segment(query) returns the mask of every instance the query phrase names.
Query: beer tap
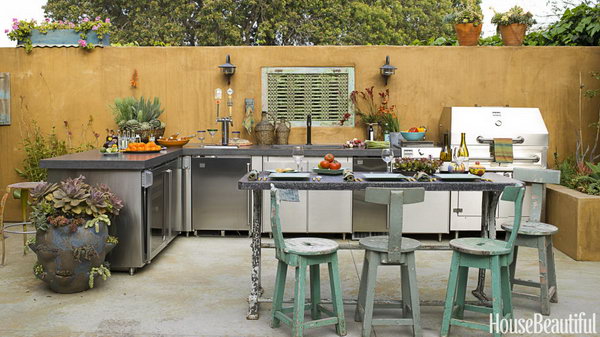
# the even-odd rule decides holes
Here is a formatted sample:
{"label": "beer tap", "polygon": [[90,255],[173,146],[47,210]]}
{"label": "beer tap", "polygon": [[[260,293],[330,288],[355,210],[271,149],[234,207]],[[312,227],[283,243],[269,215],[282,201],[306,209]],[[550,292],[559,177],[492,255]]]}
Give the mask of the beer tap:
{"label": "beer tap", "polygon": [[229,114],[228,116],[220,117],[220,105],[222,97],[222,90],[219,88],[215,90],[215,98],[217,105],[217,122],[221,123],[222,139],[222,145],[227,146],[229,142],[229,131],[230,123],[232,127],[233,125],[232,113],[233,103],[232,97],[233,91],[230,87],[226,92],[228,96],[227,101],[227,105]]}

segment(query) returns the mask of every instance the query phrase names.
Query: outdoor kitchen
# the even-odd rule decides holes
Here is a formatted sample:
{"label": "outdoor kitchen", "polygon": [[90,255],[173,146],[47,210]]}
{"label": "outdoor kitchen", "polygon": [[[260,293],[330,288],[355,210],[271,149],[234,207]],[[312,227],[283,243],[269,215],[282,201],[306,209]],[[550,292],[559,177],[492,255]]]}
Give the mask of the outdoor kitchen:
{"label": "outdoor kitchen", "polygon": [[[0,336],[484,336],[599,336],[596,320],[600,314],[596,286],[600,280],[600,177],[599,150],[600,47],[583,45],[562,46],[533,44],[534,35],[514,46],[482,39],[470,46],[459,35],[455,45],[392,45],[196,46],[113,44],[111,27],[123,24],[116,19],[86,17],[80,21],[14,21],[8,35],[18,46],[0,48],[0,185],[5,186],[0,195]],[[528,323],[549,326],[535,333],[517,328]]]}

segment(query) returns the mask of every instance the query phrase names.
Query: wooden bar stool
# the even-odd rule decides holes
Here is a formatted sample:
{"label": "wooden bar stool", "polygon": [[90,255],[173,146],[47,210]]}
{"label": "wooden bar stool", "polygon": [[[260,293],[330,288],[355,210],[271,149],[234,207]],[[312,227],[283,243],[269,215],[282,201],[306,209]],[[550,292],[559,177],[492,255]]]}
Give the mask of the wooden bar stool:
{"label": "wooden bar stool", "polygon": [[[290,326],[292,330],[292,337],[302,337],[304,329],[334,324],[338,335],[345,336],[347,332],[345,323],[341,283],[339,274],[337,252],[339,245],[332,240],[317,238],[303,238],[283,239],[279,215],[280,193],[272,184],[271,195],[271,227],[275,243],[276,257],[278,261],[273,301],[271,327],[276,328],[282,322]],[[320,266],[323,262],[328,264],[333,311],[321,305],[320,290]],[[283,297],[288,266],[295,267],[295,290],[293,307],[283,308]],[[310,305],[305,305],[305,293],[306,271],[307,265],[310,269]],[[311,310],[312,321],[304,322],[304,314],[307,309]],[[298,201],[283,195],[280,200],[289,201]],[[321,313],[324,313],[330,317],[321,318]],[[292,318],[287,314],[292,313]]]}
{"label": "wooden bar stool", "polygon": [[[440,335],[444,337],[449,335],[450,326],[454,325],[483,330],[489,332],[490,326],[483,324],[464,320],[464,310],[492,314],[492,318],[496,323],[500,319],[513,319],[512,297],[509,279],[509,267],[513,258],[513,249],[517,234],[512,232],[508,241],[503,241],[486,238],[463,238],[451,240],[450,245],[454,251],[453,253],[446,295],[442,325]],[[465,298],[469,268],[490,269],[492,280],[492,307],[465,304]],[[513,227],[518,231],[520,226],[524,191],[524,187],[518,186],[509,186],[504,189],[501,199],[507,201],[513,201],[515,206]],[[501,333],[494,333],[493,336],[501,336]]]}
{"label": "wooden bar stool", "polygon": [[[519,295],[541,301],[541,313],[544,315],[550,315],[550,302],[558,303],[556,272],[553,251],[552,235],[558,231],[558,228],[552,225],[541,222],[541,216],[544,197],[544,184],[550,183],[555,184],[560,183],[560,171],[556,170],[515,168],[513,174],[514,178],[531,184],[532,195],[529,221],[524,222],[519,229],[515,243],[514,254],[514,258],[510,268],[511,290],[515,284],[541,289],[539,297],[520,293],[514,293]],[[534,248],[538,250],[539,262],[539,282],[517,279],[515,273],[519,246]],[[503,224],[502,227],[508,234],[514,230],[512,224]]]}
{"label": "wooden bar stool", "polygon": [[[403,205],[424,202],[424,188],[395,189],[379,188],[366,188],[365,201],[389,206],[388,220],[389,226],[389,236],[378,236],[362,238],[359,242],[360,246],[365,249],[365,256],[362,271],[358,299],[355,314],[355,321],[362,321],[362,337],[370,337],[373,326],[382,325],[409,325],[413,327],[413,336],[421,336],[419,291],[417,285],[415,259],[415,250],[420,246],[420,242],[416,240],[402,237],[403,213]],[[373,319],[374,299],[377,271],[379,265],[392,265],[401,267],[401,274],[402,310],[403,318],[387,319]],[[396,307],[393,305],[386,305],[386,307]]]}
{"label": "wooden bar stool", "polygon": [[[22,182],[8,185],[6,193],[3,197],[0,209],[0,217],[3,218],[6,200],[12,190],[18,190],[20,196],[21,204],[22,222],[7,225],[2,221],[0,221],[0,242],[2,246],[1,253],[2,254],[1,265],[4,265],[5,261],[5,233],[19,234],[23,235],[24,255],[27,253],[27,248],[26,244],[27,240],[27,234],[36,234],[35,228],[32,232],[27,230],[27,225],[31,223],[27,219],[27,211],[29,196],[29,192],[40,184],[42,182]],[[6,229],[8,228],[17,227],[22,225],[22,230]]]}

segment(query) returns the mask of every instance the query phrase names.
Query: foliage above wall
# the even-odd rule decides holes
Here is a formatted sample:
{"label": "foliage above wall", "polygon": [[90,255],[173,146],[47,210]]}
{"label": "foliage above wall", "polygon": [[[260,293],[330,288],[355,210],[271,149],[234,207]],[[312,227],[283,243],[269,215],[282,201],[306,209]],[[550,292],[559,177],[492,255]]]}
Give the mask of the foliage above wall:
{"label": "foliage above wall", "polygon": [[109,1],[49,0],[44,8],[47,16],[56,20],[79,20],[83,13],[112,18],[115,30],[111,37],[113,43],[125,45],[311,45],[379,45],[383,44],[398,45],[407,44],[416,39],[423,40],[433,36],[450,36],[452,27],[443,25],[443,18],[462,2],[451,0],[377,0],[352,0],[299,1],[279,0],[267,1],[257,0],[235,1],[228,0],[198,1],[177,0],[167,1],[149,1],[143,0]]}
{"label": "foliage above wall", "polygon": [[574,8],[566,10],[559,21],[551,25],[546,29],[538,32],[534,32],[529,34],[526,39],[526,44],[531,45],[562,45],[571,46],[575,45],[586,46],[600,46],[600,5],[591,6],[586,4],[582,4]]}
{"label": "foliage above wall", "polygon": [[80,38],[78,42],[80,48],[91,49],[95,46],[86,40],[88,32],[95,32],[99,39],[110,33],[111,27],[111,21],[107,17],[104,21],[99,17],[92,19],[84,15],[80,21],[73,21],[64,20],[52,21],[48,18],[40,23],[33,19],[29,21],[12,18],[12,30],[6,29],[5,32],[11,40],[19,42],[24,42],[25,50],[29,53],[32,49],[31,35],[33,30],[38,30],[41,34],[46,34],[50,31],[57,30],[66,30],[71,29],[79,32]]}

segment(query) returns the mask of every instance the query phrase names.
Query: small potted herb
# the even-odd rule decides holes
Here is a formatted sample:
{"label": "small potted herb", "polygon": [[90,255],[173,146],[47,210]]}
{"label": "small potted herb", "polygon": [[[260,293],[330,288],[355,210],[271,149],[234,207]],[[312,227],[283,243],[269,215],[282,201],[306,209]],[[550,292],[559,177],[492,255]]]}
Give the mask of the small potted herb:
{"label": "small potted herb", "polygon": [[110,217],[118,215],[123,205],[122,200],[112,193],[106,185],[91,186],[85,182],[85,178],[81,176],[75,179],[69,178],[57,184],[49,183],[42,183],[32,191],[32,209],[31,218],[36,230],[36,236],[28,241],[28,246],[36,253],[38,260],[33,268],[35,276],[48,284],[51,290],[60,293],[72,293],[84,291],[93,287],[97,275],[105,279],[111,275],[104,257],[119,241],[107,233],[111,221]]}
{"label": "small potted herb", "polygon": [[472,0],[458,7],[458,10],[448,15],[445,20],[448,22],[453,24],[457,37],[460,46],[474,46],[478,45],[478,41],[482,30],[482,25],[483,15],[479,4]]}
{"label": "small potted herb", "polygon": [[509,46],[519,46],[523,44],[524,39],[527,28],[536,23],[531,12],[526,11],[522,8],[518,6],[514,6],[509,11],[502,13],[495,13],[491,21],[494,24],[498,24],[498,29],[501,35],[504,45]]}
{"label": "small potted herb", "polygon": [[443,161],[439,160],[426,158],[396,158],[394,164],[394,172],[402,173],[404,175],[409,176],[413,176],[419,172],[423,172],[429,175],[433,175],[438,169],[441,165]]}

